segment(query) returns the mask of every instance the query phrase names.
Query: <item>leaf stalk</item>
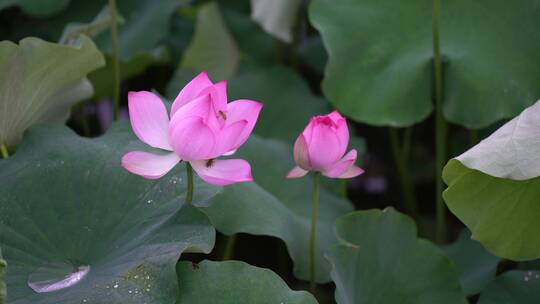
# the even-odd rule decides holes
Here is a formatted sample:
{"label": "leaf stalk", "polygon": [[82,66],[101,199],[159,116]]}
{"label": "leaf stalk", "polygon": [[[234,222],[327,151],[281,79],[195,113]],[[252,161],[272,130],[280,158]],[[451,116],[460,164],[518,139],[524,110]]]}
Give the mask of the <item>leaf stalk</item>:
{"label": "leaf stalk", "polygon": [[440,244],[446,241],[446,211],[442,196],[444,185],[442,178],[442,173],[447,154],[447,129],[448,127],[443,115],[443,89],[442,60],[440,50],[440,12],[441,0],[433,0],[432,22],[433,38],[434,64],[435,100],[435,128],[436,158],[436,191],[435,195],[436,207],[436,239]]}
{"label": "leaf stalk", "polygon": [[0,153],[3,159],[7,159],[9,156],[8,150],[6,145],[3,143],[1,143],[0,146]]}
{"label": "leaf stalk", "polygon": [[187,204],[191,204],[193,199],[194,186],[193,177],[193,170],[191,164],[188,162],[186,162],[186,166],[187,184],[187,191],[185,199],[185,203]]}
{"label": "leaf stalk", "polygon": [[399,179],[401,191],[403,196],[405,208],[413,218],[417,218],[417,210],[416,195],[414,189],[414,185],[410,177],[410,173],[408,169],[408,157],[409,153],[411,136],[410,135],[410,131],[406,132],[404,138],[403,149],[400,149],[397,129],[393,128],[388,128],[390,143]]}
{"label": "leaf stalk", "polygon": [[117,28],[118,24],[118,17],[116,4],[116,0],[109,0],[109,5],[111,12],[111,46],[113,66],[113,119],[114,121],[118,120],[119,112],[120,85],[120,69],[119,65],[118,44],[118,32]]}

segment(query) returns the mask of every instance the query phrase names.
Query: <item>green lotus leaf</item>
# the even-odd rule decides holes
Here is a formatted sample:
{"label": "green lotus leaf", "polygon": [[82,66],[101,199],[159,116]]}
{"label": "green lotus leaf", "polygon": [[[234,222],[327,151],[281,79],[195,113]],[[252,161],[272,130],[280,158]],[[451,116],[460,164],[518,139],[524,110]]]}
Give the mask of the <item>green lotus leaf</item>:
{"label": "green lotus leaf", "polygon": [[477,170],[492,176],[514,180],[527,180],[540,176],[540,140],[537,139],[540,132],[540,101],[530,107],[524,110],[521,114],[505,124],[488,137],[483,140],[478,144],[456,158],[456,159],[469,168]]}
{"label": "green lotus leaf", "polygon": [[[87,23],[76,22],[67,24],[65,28],[59,41],[59,43],[64,44],[69,44],[69,42],[75,41],[80,34],[84,34],[90,37],[94,37],[103,32],[111,27],[112,23],[112,16],[111,11],[109,6],[105,6],[96,16],[91,22]],[[117,22],[121,24],[125,21],[119,14],[117,17],[118,18]]]}
{"label": "green lotus leaf", "polygon": [[293,31],[302,1],[300,0],[251,0],[251,16],[266,32],[285,42],[291,43],[293,40]]}
{"label": "green lotus leaf", "polygon": [[279,42],[271,36],[266,33],[249,15],[249,5],[246,7],[238,7],[243,2],[235,1],[220,1],[220,8],[225,21],[240,49],[242,61],[248,63],[266,63],[271,64],[275,63],[276,57],[276,49]]}
{"label": "green lotus leaf", "polygon": [[[154,49],[158,45],[160,41],[166,37],[170,27],[171,15],[174,14],[177,8],[183,5],[187,5],[189,1],[185,0],[161,0],[157,6],[154,0],[122,0],[118,2],[117,8],[120,15],[124,16],[125,22],[118,27],[119,56],[122,61],[127,62],[136,56]],[[111,54],[111,42],[110,31],[96,37],[96,44],[108,54]]]}
{"label": "green lotus leaf", "polygon": [[13,6],[17,6],[21,8],[24,12],[32,16],[39,17],[44,17],[52,15],[61,11],[66,8],[69,4],[71,0],[0,0],[0,10],[9,7]]}
{"label": "green lotus leaf", "polygon": [[323,74],[328,58],[328,56],[324,48],[322,40],[320,36],[316,36],[310,38],[303,42],[298,51],[301,58],[302,62],[314,72],[317,74]]}
{"label": "green lotus leaf", "polygon": [[93,92],[91,83],[84,77],[90,72],[104,65],[104,58],[90,39],[85,36],[81,36],[77,46],[67,46],[51,43],[33,37],[22,39],[18,45],[8,41],[0,41],[0,110],[0,144],[4,144],[13,149],[20,140],[24,131],[29,127],[37,123],[53,121],[66,121],[71,105],[78,101],[90,97]]}
{"label": "green lotus leaf", "polygon": [[313,304],[318,303],[312,295],[304,291],[292,291],[278,275],[267,269],[252,266],[243,262],[235,261],[216,262],[206,260],[198,264],[194,264],[190,262],[180,262],[177,267],[178,277],[180,288],[178,304],[198,303],[213,304],[274,304],[278,303],[297,304]]}
{"label": "green lotus leaf", "polygon": [[180,67],[184,69],[201,70],[206,70],[213,79],[228,79],[234,75],[237,71],[240,59],[240,53],[237,45],[233,37],[229,31],[221,15],[217,2],[209,2],[199,8],[197,16],[194,35],[190,44],[185,51],[183,57]]}
{"label": "green lotus leaf", "polygon": [[499,276],[487,286],[480,296],[478,304],[504,304],[508,303],[531,304],[535,304],[540,302],[540,271],[509,271]]}
{"label": "green lotus leaf", "polygon": [[[292,146],[276,140],[265,139],[252,135],[246,144],[245,143],[233,157],[250,160],[255,182],[229,186],[225,188],[223,193],[215,197],[209,207],[201,208],[209,217],[214,226],[221,232],[228,235],[236,233],[244,233],[273,236],[282,239],[285,243],[294,263],[294,275],[301,279],[308,279],[308,252],[309,244],[312,198],[312,181],[310,175],[300,179],[289,180],[285,178],[289,170],[294,167]],[[352,206],[348,201],[339,198],[322,188],[317,230],[316,253],[316,282],[327,282],[331,279],[329,275],[330,265],[323,255],[326,250],[337,242],[333,229],[333,225],[336,218],[352,210]]]}
{"label": "green lotus leaf", "polygon": [[449,161],[443,172],[443,178],[449,187],[443,194],[445,201],[449,208],[472,232],[472,238],[478,240],[495,255],[509,259],[522,261],[540,258],[540,236],[536,232],[540,227],[537,217],[540,213],[540,207],[537,202],[540,194],[540,143],[538,136],[540,129],[540,103],[538,102],[497,130],[477,145],[456,158]]}
{"label": "green lotus leaf", "polygon": [[[62,125],[45,125],[30,129],[16,154],[0,163],[0,245],[9,268],[6,278],[10,304],[49,304],[94,303],[98,304],[145,303],[174,303],[178,287],[174,265],[183,251],[208,253],[212,249],[216,233],[205,215],[193,206],[183,204],[186,188],[184,167],[180,165],[160,180],[147,180],[127,172],[120,165],[121,156],[128,151],[143,149],[144,145],[134,136],[127,123],[114,125],[105,136],[94,139],[81,138]],[[196,180],[196,202],[210,199],[219,189]]]}
{"label": "green lotus leaf", "polygon": [[[376,125],[406,126],[422,121],[432,112],[433,82],[432,0],[399,1],[355,0],[334,1],[330,0],[316,0],[311,2],[310,15],[311,23],[320,31],[329,56],[322,87],[327,98],[340,110],[358,121]],[[530,63],[540,61],[540,32],[536,30],[540,25],[538,17],[540,9],[536,0],[519,1],[509,9],[507,0],[454,1],[441,1],[440,22],[440,46],[443,63],[444,95],[444,115],[447,120],[472,128],[482,128],[502,118],[513,117],[540,97],[540,66]]]}
{"label": "green lotus leaf", "polygon": [[[162,44],[170,33],[171,20],[178,8],[189,4],[190,0],[161,0],[157,6],[154,0],[116,0],[119,17],[118,33],[119,55],[121,61],[128,62],[135,57],[151,51]],[[95,17],[102,14],[104,7],[108,7],[108,0],[93,0],[91,1],[71,1],[67,8],[57,15],[51,18],[37,20],[33,20],[34,27],[24,30],[49,40],[58,41],[64,33],[67,25],[80,24],[91,24],[96,21],[102,24],[105,19]],[[111,41],[110,30],[109,28],[95,37],[96,44],[106,55],[111,55]],[[99,26],[91,25],[91,33],[96,33]],[[34,2],[46,2],[55,0],[36,0]],[[20,25],[24,27],[25,23]]]}
{"label": "green lotus leaf", "polygon": [[457,268],[459,274],[461,286],[465,294],[469,296],[480,293],[495,277],[498,264],[501,259],[492,255],[483,248],[481,244],[471,239],[471,233],[465,228],[459,235],[458,239],[454,243],[443,248],[447,256],[453,261]]}
{"label": "green lotus leaf", "polygon": [[453,264],[438,247],[425,240],[417,238],[415,224],[410,218],[390,208],[383,210],[356,211],[338,219],[336,223],[336,232],[341,243],[333,248],[326,254],[332,265],[332,278],[336,285],[336,299],[338,304],[356,304],[381,303],[448,304],[467,303],[459,284],[458,276]]}
{"label": "green lotus leaf", "polygon": [[540,177],[526,180],[514,180],[495,177],[467,167],[457,160],[452,158],[446,165],[443,172],[443,178],[449,188],[442,194],[450,211],[456,215],[472,232],[472,238],[478,241],[494,255],[508,259],[522,261],[540,258],[540,236],[537,232],[540,227],[540,223],[537,219],[540,212],[540,206],[537,202],[540,195]]}
{"label": "green lotus leaf", "polygon": [[[93,20],[87,23],[81,22],[73,22],[66,25],[60,39],[60,43],[68,43],[72,41],[81,33],[93,38],[110,29],[112,19],[112,15],[109,7],[107,4],[94,18]],[[128,60],[124,62],[120,61],[121,80],[128,79],[142,73],[152,65],[156,65],[163,64],[169,61],[169,54],[168,49],[163,46],[159,46],[154,49],[138,53]],[[94,98],[99,99],[112,95],[114,83],[114,67],[110,56],[106,56],[106,65],[103,67],[89,74],[88,77],[94,88]],[[118,14],[118,22],[120,27],[125,22],[124,18]],[[88,8],[82,7],[83,10]]]}

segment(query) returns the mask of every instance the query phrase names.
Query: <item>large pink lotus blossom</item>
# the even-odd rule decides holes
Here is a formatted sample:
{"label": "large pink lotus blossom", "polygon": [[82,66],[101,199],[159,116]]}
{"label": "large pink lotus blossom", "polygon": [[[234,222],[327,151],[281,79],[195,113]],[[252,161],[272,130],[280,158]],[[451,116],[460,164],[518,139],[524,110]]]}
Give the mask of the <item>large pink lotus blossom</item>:
{"label": "large pink lotus blossom", "polygon": [[181,161],[189,162],[198,175],[209,184],[226,185],[241,182],[252,181],[251,168],[246,160],[237,159],[215,160],[220,156],[233,154],[248,138],[254,127],[262,106],[259,102],[248,100],[237,100],[227,104],[226,82],[212,83],[205,72],[202,72],[184,87],[173,102],[170,113],[170,120],[165,106],[159,97],[147,91],[130,92],[128,96],[129,115],[133,130],[140,140],[153,147],[172,152],[165,154],[155,154],[142,151],[132,151],[122,156],[122,166],[129,171],[149,179],[156,179],[163,176]]}
{"label": "large pink lotus blossom", "polygon": [[330,178],[351,178],[362,174],[364,170],[354,165],[357,158],[357,152],[354,148],[344,155],[348,145],[349,139],[349,133],[346,120],[336,110],[328,115],[316,116],[312,117],[309,123],[297,139],[294,146],[294,158],[297,166],[290,171],[286,178],[298,178],[303,176],[309,171],[317,171]]}

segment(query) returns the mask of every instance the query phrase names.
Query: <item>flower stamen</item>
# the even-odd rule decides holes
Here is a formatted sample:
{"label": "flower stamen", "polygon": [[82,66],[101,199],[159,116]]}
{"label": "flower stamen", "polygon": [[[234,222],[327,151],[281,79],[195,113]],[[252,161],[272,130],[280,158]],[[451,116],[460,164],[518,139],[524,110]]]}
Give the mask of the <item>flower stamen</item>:
{"label": "flower stamen", "polygon": [[226,112],[220,110],[221,111],[218,111],[219,116],[220,116],[224,119],[222,120],[227,120],[227,117]]}

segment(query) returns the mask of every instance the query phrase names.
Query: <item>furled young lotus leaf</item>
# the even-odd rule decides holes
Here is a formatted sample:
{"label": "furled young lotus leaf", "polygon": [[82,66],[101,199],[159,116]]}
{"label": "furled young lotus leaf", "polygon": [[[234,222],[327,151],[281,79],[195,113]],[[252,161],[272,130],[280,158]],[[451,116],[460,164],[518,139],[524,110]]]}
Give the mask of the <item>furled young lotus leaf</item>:
{"label": "furled young lotus leaf", "polygon": [[[114,125],[105,136],[94,139],[81,138],[62,125],[44,125],[30,129],[16,154],[0,163],[0,245],[9,268],[6,278],[10,304],[70,304],[91,303],[95,304],[150,303],[163,304],[174,303],[178,286],[176,280],[175,265],[182,251],[210,252],[214,243],[215,231],[205,215],[190,205],[183,204],[186,187],[184,167],[180,166],[158,181],[150,181],[126,172],[120,165],[121,156],[128,150],[145,148],[132,133],[127,123]],[[196,180],[196,202],[207,200],[219,189]]]}
{"label": "furled young lotus leaf", "polygon": [[472,232],[472,238],[481,242],[489,251],[498,256],[514,260],[527,260],[540,258],[540,236],[537,232],[540,228],[540,207],[538,200],[540,193],[540,102],[538,102],[504,125],[490,136],[463,154],[449,161],[443,172],[443,178],[449,187],[444,193],[444,198],[449,208]]}
{"label": "furled young lotus leaf", "polygon": [[270,270],[252,266],[243,262],[235,261],[216,262],[206,260],[198,264],[194,264],[190,262],[180,262],[177,267],[178,277],[180,288],[178,304],[190,304],[194,303],[215,304],[276,304],[280,303],[295,304],[316,304],[317,302],[313,296],[305,291],[292,291],[281,278]]}
{"label": "furled young lotus leaf", "polygon": [[11,148],[17,145],[26,129],[36,123],[54,121],[66,121],[71,105],[92,95],[93,91],[91,83],[84,77],[90,72],[104,65],[104,58],[91,40],[85,36],[81,36],[76,44],[68,46],[48,42],[33,37],[22,39],[18,45],[8,41],[0,41],[0,144],[4,144]]}
{"label": "furled young lotus leaf", "polygon": [[336,300],[338,304],[399,303],[432,304],[463,304],[467,302],[459,284],[457,272],[452,262],[444,255],[443,251],[428,241],[417,238],[415,224],[410,218],[392,209],[357,211],[337,219],[335,229],[340,242],[326,254],[332,265],[332,278],[336,285]]}

